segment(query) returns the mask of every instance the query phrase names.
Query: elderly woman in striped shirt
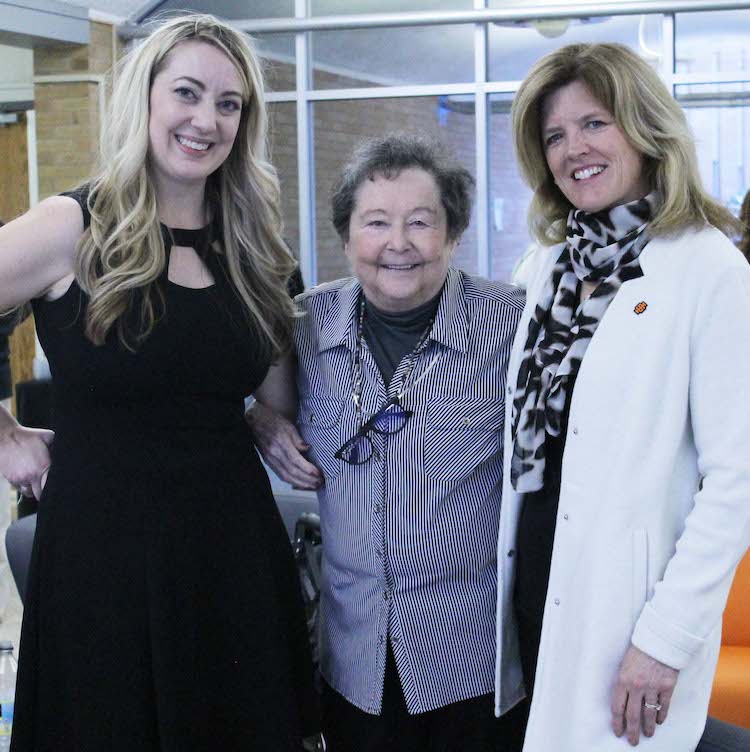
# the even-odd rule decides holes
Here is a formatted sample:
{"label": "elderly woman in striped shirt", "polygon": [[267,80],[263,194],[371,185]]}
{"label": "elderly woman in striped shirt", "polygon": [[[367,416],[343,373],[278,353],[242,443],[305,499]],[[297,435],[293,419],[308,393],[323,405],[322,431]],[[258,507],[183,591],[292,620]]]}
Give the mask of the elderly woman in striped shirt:
{"label": "elderly woman in striped shirt", "polygon": [[473,179],[438,143],[421,137],[390,136],[363,143],[344,170],[333,194],[333,219],[355,276],[316,287],[297,299],[303,313],[296,330],[299,431],[260,404],[251,412],[258,445],[277,474],[298,487],[318,489],[324,547],[321,604],[321,668],[324,681],[324,730],[330,752],[381,750],[500,750],[511,739],[513,723],[492,717],[495,643],[496,548],[502,472],[500,451],[507,359],[524,300],[516,288],[474,277],[450,267],[453,251],[470,220]]}

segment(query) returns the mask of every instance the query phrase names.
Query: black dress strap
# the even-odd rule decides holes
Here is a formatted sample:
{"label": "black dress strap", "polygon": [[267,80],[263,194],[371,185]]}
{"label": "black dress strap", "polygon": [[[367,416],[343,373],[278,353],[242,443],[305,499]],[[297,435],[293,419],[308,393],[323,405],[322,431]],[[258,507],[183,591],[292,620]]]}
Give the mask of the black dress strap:
{"label": "black dress strap", "polygon": [[86,230],[90,226],[91,218],[90,212],[88,206],[88,200],[90,193],[90,187],[87,183],[71,191],[65,192],[59,195],[70,197],[77,201],[82,210],[84,230]]}

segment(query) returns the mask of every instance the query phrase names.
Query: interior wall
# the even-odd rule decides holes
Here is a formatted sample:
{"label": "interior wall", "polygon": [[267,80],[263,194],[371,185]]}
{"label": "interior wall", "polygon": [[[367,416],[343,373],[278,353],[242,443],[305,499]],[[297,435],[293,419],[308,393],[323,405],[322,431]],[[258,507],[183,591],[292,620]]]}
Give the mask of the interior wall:
{"label": "interior wall", "polygon": [[33,50],[0,44],[0,103],[15,102],[27,102],[33,100]]}

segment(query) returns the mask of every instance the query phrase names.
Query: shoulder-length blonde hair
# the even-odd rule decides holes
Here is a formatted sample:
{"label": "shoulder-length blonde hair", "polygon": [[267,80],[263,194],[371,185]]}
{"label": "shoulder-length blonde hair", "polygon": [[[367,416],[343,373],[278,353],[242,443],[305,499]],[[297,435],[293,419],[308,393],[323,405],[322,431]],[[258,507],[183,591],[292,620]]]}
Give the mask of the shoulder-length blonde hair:
{"label": "shoulder-length blonde hair", "polygon": [[279,183],[274,169],[267,160],[267,118],[264,101],[264,85],[261,65],[247,37],[211,15],[188,15],[167,20],[128,53],[115,70],[107,122],[102,135],[98,168],[90,184],[89,204],[91,223],[77,247],[75,273],[80,285],[89,297],[85,324],[87,336],[96,344],[102,344],[113,329],[122,343],[131,349],[149,336],[164,303],[155,283],[164,270],[167,256],[159,222],[155,188],[149,170],[149,96],[154,77],[166,66],[170,52],[183,41],[202,41],[225,53],[237,68],[244,90],[240,123],[232,150],[223,165],[206,180],[206,199],[210,211],[221,224],[223,239],[221,247],[215,242],[213,250],[224,255],[231,284],[242,301],[250,325],[275,358],[289,346],[295,309],[285,287],[296,264],[283,240]]}
{"label": "shoulder-length blonde hair", "polygon": [[736,227],[736,221],[730,212],[710,197],[702,187],[693,138],[684,113],[653,69],[636,54],[624,45],[613,43],[571,44],[545,56],[534,65],[518,91],[512,109],[512,131],[517,158],[523,175],[534,192],[529,211],[529,227],[534,238],[545,246],[564,241],[566,220],[572,206],[557,186],[548,167],[542,137],[543,104],[549,95],[569,83],[581,81],[610,113],[633,147],[643,154],[650,188],[661,195],[661,203],[650,225],[652,235],[667,234],[689,227],[715,226],[730,234]]}

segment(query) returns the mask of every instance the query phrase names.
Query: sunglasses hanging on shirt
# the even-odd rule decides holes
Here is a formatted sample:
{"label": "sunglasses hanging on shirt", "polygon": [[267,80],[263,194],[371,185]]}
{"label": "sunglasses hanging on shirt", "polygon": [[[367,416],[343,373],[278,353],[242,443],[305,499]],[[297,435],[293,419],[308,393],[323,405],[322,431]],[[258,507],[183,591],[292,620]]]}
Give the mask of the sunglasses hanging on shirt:
{"label": "sunglasses hanging on shirt", "polygon": [[352,396],[355,406],[359,427],[358,431],[341,446],[334,456],[350,465],[362,465],[371,459],[375,452],[371,437],[373,432],[385,436],[394,435],[403,429],[414,412],[402,408],[401,401],[403,396],[429,373],[442,353],[437,353],[418,380],[410,384],[409,382],[419,357],[426,349],[434,322],[434,316],[430,321],[412,351],[407,357],[407,364],[403,374],[401,388],[396,396],[389,398],[369,420],[363,423],[362,414],[361,398],[363,383],[362,354],[363,327],[365,312],[365,302],[363,295],[360,299],[357,333],[357,341],[353,361],[353,387]]}

